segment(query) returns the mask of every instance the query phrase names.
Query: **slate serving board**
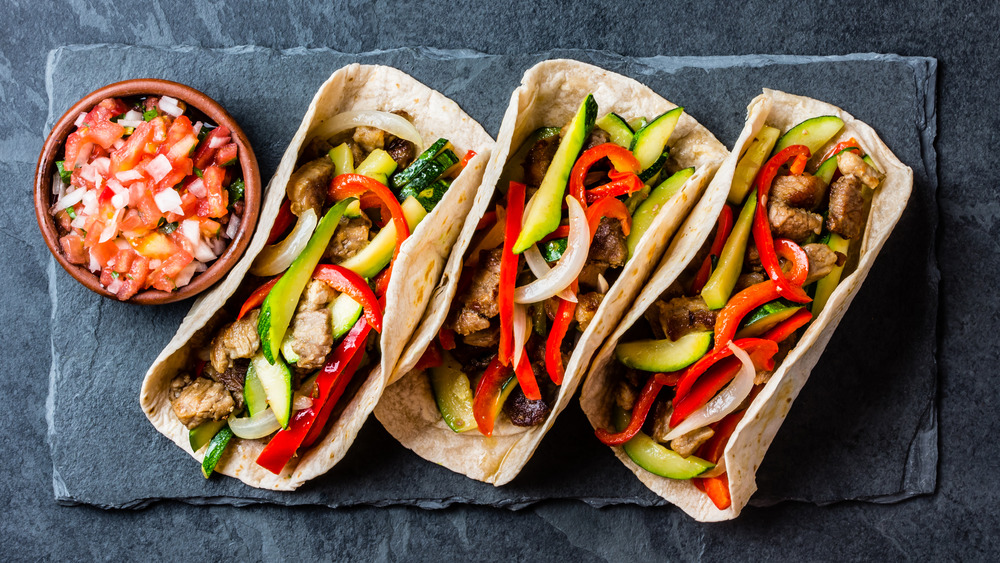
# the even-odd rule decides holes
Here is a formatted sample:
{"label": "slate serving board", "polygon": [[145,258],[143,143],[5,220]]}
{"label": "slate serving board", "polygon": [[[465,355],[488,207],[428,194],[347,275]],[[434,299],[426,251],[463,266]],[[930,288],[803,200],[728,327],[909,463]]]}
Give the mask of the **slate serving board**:
{"label": "slate serving board", "polygon": [[[751,504],[771,504],[788,498],[822,504],[851,499],[890,502],[935,490],[937,447],[935,351],[939,276],[936,257],[935,59],[879,55],[828,57],[777,56],[634,58],[593,51],[567,51],[501,56],[418,48],[354,54],[302,49],[279,51],[250,47],[214,50],[189,47],[167,49],[96,45],[63,47],[50,52],[46,74],[50,124],[77,99],[101,85],[126,78],[157,77],[188,83],[220,101],[243,126],[260,160],[262,179],[269,178],[317,87],[336,69],[352,62],[391,64],[452,98],[495,136],[510,94],[524,70],[542,59],[563,57],[583,60],[635,78],[684,108],[730,147],[741,129],[746,105],[764,86],[819,98],[840,106],[874,127],[899,158],[914,169],[915,183],[910,205],[784,424],[758,474],[759,490]],[[260,491],[228,478],[203,479],[194,461],[153,429],[138,406],[138,391],[144,371],[173,334],[190,303],[152,308],[126,305],[98,297],[78,285],[50,259],[46,273],[52,304],[52,358],[47,415],[56,501],[110,508],[141,507],[163,498],[199,504],[413,505],[430,508],[467,503],[519,508],[545,499],[579,499],[593,505],[630,504],[657,505],[663,502],[645,488],[596,439],[575,402],[563,414],[520,476],[502,489],[478,483],[427,462],[397,444],[371,417],[345,459],[334,470],[292,494]]]}

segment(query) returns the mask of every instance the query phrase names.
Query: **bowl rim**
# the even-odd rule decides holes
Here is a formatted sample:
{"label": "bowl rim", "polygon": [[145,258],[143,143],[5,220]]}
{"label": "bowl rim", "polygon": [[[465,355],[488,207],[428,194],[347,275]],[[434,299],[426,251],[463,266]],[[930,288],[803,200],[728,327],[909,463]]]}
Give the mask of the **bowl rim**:
{"label": "bowl rim", "polygon": [[52,184],[56,159],[81,112],[88,112],[105,98],[126,97],[144,95],[167,95],[183,101],[203,113],[217,125],[227,125],[238,147],[239,161],[245,185],[244,199],[245,209],[238,231],[223,253],[203,272],[195,275],[190,283],[173,292],[151,289],[143,290],[125,302],[147,305],[172,303],[197,295],[221,279],[237,263],[249,244],[259,216],[262,192],[258,164],[248,139],[236,121],[218,102],[195,88],[168,80],[152,78],[139,78],[126,80],[104,86],[86,95],[72,106],[56,121],[46,139],[37,163],[34,182],[34,200],[36,219],[49,250],[64,269],[81,284],[99,295],[118,301],[117,296],[100,285],[99,277],[84,266],[70,263],[63,254],[59,242],[59,232],[53,216],[49,213],[52,203]]}

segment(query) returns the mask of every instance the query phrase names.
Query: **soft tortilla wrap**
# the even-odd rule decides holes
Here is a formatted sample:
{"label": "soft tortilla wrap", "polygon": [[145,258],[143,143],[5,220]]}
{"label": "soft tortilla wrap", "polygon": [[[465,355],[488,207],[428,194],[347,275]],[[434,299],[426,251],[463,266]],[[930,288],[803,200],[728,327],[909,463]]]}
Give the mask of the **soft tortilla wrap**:
{"label": "soft tortilla wrap", "polygon": [[318,90],[268,186],[256,232],[245,255],[221,283],[195,303],[171,341],[148,370],[142,386],[140,404],[154,427],[199,461],[205,451],[191,452],[187,431],[171,410],[168,393],[171,380],[190,365],[191,352],[211,339],[214,329],[234,316],[221,311],[248,272],[252,262],[264,246],[285,194],[285,189],[311,128],[328,118],[348,110],[404,111],[411,117],[426,146],[441,137],[448,138],[460,153],[472,149],[478,154],[454,182],[442,200],[405,241],[396,260],[387,295],[384,329],[380,337],[381,360],[377,366],[360,370],[350,388],[362,381],[348,402],[333,413],[334,422],[318,443],[295,459],[277,476],[254,463],[265,441],[233,439],[215,470],[262,489],[291,490],[330,469],[341,459],[373,409],[402,350],[421,317],[471,205],[487,163],[492,142],[486,131],[454,102],[402,72],[391,67],[353,64],[336,71]]}
{"label": "soft tortilla wrap", "polygon": [[375,412],[377,418],[398,441],[424,458],[475,479],[502,486],[517,475],[573,394],[595,350],[621,318],[666,248],[668,242],[728,152],[711,133],[685,112],[670,139],[671,159],[678,168],[697,167],[696,173],[662,209],[603,301],[594,318],[577,343],[565,371],[564,380],[550,414],[542,424],[529,428],[514,427],[503,413],[498,418],[492,437],[487,438],[474,430],[461,434],[453,432],[444,422],[435,403],[428,377],[421,371],[410,371],[444,324],[457,289],[462,262],[479,221],[489,205],[506,160],[539,126],[562,126],[574,116],[587,93],[593,93],[599,107],[599,116],[613,111],[627,119],[643,116],[651,119],[677,106],[635,80],[574,60],[553,60],[540,63],[526,72],[518,89],[513,93],[500,130],[498,140],[472,210],[455,245],[422,324],[403,355]]}
{"label": "soft tortilla wrap", "polygon": [[690,482],[659,477],[642,469],[630,459],[621,447],[612,448],[617,456],[647,487],[700,521],[718,521],[736,518],[756,489],[755,474],[767,449],[839,322],[864,280],[874,260],[902,213],[912,190],[912,171],[896,158],[871,128],[835,106],[808,98],[767,89],[749,104],[746,124],[733,150],[667,252],[663,261],[630,311],[596,356],[581,393],[581,406],[595,428],[611,428],[614,401],[611,390],[618,367],[614,354],[616,345],[629,328],[643,317],[644,312],[690,263],[699,249],[715,229],[716,222],[729,191],[737,161],[764,124],[775,127],[784,132],[807,118],[834,114],[844,120],[845,126],[827,146],[855,137],[885,175],[883,183],[877,188],[861,242],[852,244],[843,278],[819,316],[815,318],[751,405],[726,446],[724,454],[732,500],[729,509],[719,511],[709,498]]}

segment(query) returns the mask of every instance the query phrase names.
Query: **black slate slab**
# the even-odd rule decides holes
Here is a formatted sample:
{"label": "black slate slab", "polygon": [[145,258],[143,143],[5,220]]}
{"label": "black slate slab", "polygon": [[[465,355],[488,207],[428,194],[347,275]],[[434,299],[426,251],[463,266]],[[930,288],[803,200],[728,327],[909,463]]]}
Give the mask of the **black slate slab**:
{"label": "black slate slab", "polygon": [[[317,86],[336,68],[354,61],[394,65],[448,95],[495,135],[510,93],[527,67],[543,58],[562,56],[581,59],[634,77],[684,107],[729,146],[739,133],[746,104],[763,85],[820,98],[841,106],[873,126],[915,174],[914,194],[904,217],[779,434],[758,475],[760,490],[752,502],[762,505],[793,498],[822,504],[850,498],[888,502],[935,490],[938,427],[935,420],[937,271],[934,249],[937,179],[933,144],[936,63],[931,59],[871,55],[825,58],[790,57],[628,58],[594,51],[558,51],[542,55],[489,56],[465,51],[407,49],[352,55],[323,50],[276,51],[245,47],[217,50],[94,46],[57,49],[50,54],[47,75],[51,122],[79,97],[106,82],[145,75],[188,82],[221,101],[244,126],[268,179]],[[171,337],[187,307],[184,303],[152,310],[103,300],[76,286],[60,268],[49,265],[53,354],[48,415],[56,500],[108,507],[137,507],[165,497],[196,503],[362,504],[437,507],[457,502],[519,507],[545,499],[578,498],[595,505],[660,503],[595,440],[576,404],[567,409],[527,467],[513,483],[501,489],[471,481],[422,460],[396,444],[372,418],[347,457],[332,472],[291,495],[258,491],[231,479],[202,480],[192,459],[153,430],[136,404],[142,372]]]}

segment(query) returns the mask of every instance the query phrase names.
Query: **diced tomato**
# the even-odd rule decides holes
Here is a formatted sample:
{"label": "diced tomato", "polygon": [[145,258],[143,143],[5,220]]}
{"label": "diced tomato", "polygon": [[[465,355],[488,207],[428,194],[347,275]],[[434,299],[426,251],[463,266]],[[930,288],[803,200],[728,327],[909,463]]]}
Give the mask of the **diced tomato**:
{"label": "diced tomato", "polygon": [[[166,116],[160,116],[155,118],[149,122],[152,128],[152,132],[153,132],[151,141],[154,143],[161,143],[166,141],[168,128],[170,123]],[[156,148],[155,145],[153,149],[148,151],[151,154],[156,152]]]}
{"label": "diced tomato", "polygon": [[60,238],[60,245],[68,261],[74,264],[79,264],[84,265],[89,262],[87,254],[84,247],[84,237],[80,234],[76,232],[72,232]]}
{"label": "diced tomato", "polygon": [[80,158],[81,153],[89,153],[93,145],[92,141],[88,139],[85,133],[86,129],[75,131],[68,136],[65,145],[65,160],[67,167],[75,167],[76,163]]}
{"label": "diced tomato", "polygon": [[124,274],[123,282],[117,294],[118,299],[122,300],[126,300],[132,297],[141,289],[145,288],[149,271],[149,259],[142,256],[136,256],[127,274]]}
{"label": "diced tomato", "polygon": [[207,134],[198,147],[193,158],[195,167],[204,170],[212,163],[218,148],[210,148],[209,146],[214,138],[230,137],[230,131],[225,125],[220,125]]}
{"label": "diced tomato", "polygon": [[137,209],[126,209],[124,216],[120,219],[120,227],[123,232],[132,233],[133,236],[141,234],[149,229],[145,225]]}
{"label": "diced tomato", "polygon": [[238,149],[236,143],[229,143],[219,148],[215,158],[215,163],[220,166],[228,166],[234,163],[237,158]]}
{"label": "diced tomato", "polygon": [[142,224],[148,229],[152,229],[157,227],[160,221],[164,216],[157,206],[151,192],[148,189],[143,191],[142,196],[136,201],[130,202],[138,211]]}
{"label": "diced tomato", "polygon": [[203,171],[203,180],[208,194],[206,199],[198,208],[197,212],[198,216],[216,218],[224,216],[227,212],[228,202],[228,192],[223,188],[222,183],[224,175],[224,170],[220,167],[212,165]]}
{"label": "diced tomato", "polygon": [[152,286],[163,291],[173,291],[176,287],[175,277],[193,260],[193,256],[184,250],[180,249],[178,251],[162,262],[160,266],[153,274],[150,278]]}
{"label": "diced tomato", "polygon": [[103,100],[89,112],[85,118],[85,122],[89,125],[93,125],[101,121],[107,120],[127,112],[129,108],[124,102],[117,98],[107,98]]}
{"label": "diced tomato", "polygon": [[158,193],[164,189],[173,187],[183,180],[193,172],[192,161],[190,158],[184,157],[173,163],[173,169],[156,184],[155,191]]}
{"label": "diced tomato", "polygon": [[103,243],[99,243],[90,247],[90,254],[101,267],[105,266],[109,262],[114,259],[119,250],[119,249],[112,239]]}
{"label": "diced tomato", "polygon": [[194,247],[190,240],[177,229],[168,236],[175,245],[184,252],[190,254],[194,254]]}
{"label": "diced tomato", "polygon": [[153,133],[153,122],[142,122],[128,138],[123,146],[113,151],[111,157],[110,174],[113,175],[120,171],[130,170],[135,168],[145,154],[145,148],[152,137]]}
{"label": "diced tomato", "polygon": [[81,187],[88,189],[93,189],[96,187],[94,181],[84,180],[82,173],[82,167],[79,167],[72,171],[70,184],[74,186]]}
{"label": "diced tomato", "polygon": [[116,123],[106,120],[95,123],[86,128],[87,133],[86,138],[107,150],[119,139],[123,136],[125,131],[124,127]]}
{"label": "diced tomato", "polygon": [[[97,245],[101,234],[105,225],[105,221],[101,216],[100,212],[92,216],[87,219],[85,226],[86,235],[85,236],[85,247],[92,248]],[[102,266],[107,261],[101,262]]]}
{"label": "diced tomato", "polygon": [[148,258],[164,260],[169,258],[176,252],[185,252],[166,236],[159,232],[155,231],[135,241],[133,245],[137,252]]}
{"label": "diced tomato", "polygon": [[55,219],[58,223],[61,231],[65,232],[69,232],[72,228],[71,224],[72,220],[69,215],[66,209],[60,211],[56,214]]}
{"label": "diced tomato", "polygon": [[221,230],[221,225],[219,222],[206,218],[198,218],[200,225],[200,231],[205,238],[212,238],[218,236]]}

